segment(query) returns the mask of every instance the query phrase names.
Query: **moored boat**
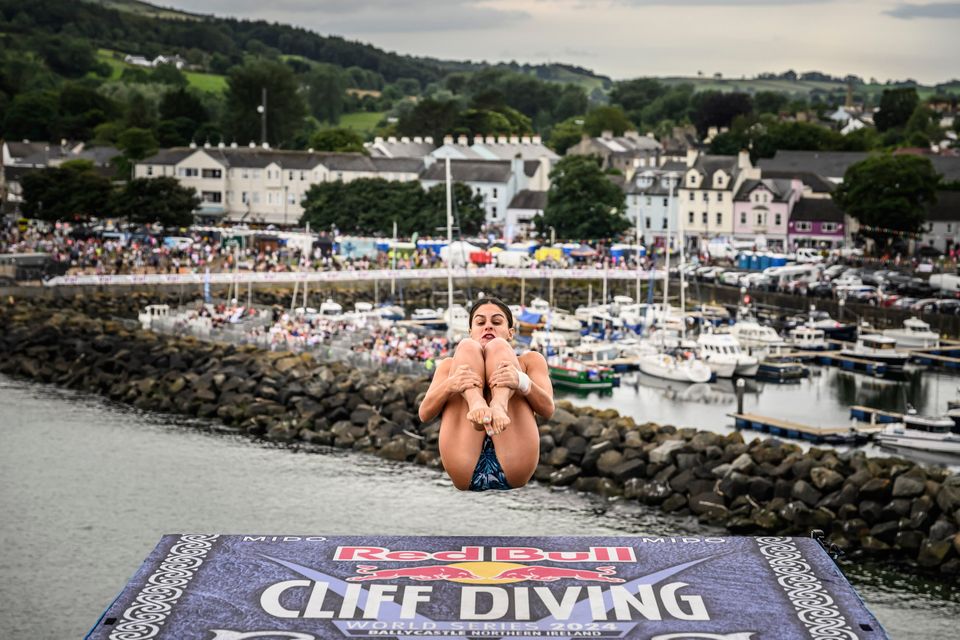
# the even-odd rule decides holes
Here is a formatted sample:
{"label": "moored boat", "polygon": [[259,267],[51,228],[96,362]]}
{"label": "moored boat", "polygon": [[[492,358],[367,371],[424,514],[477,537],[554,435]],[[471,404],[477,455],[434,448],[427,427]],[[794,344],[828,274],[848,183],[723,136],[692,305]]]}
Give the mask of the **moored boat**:
{"label": "moored boat", "polygon": [[658,353],[640,356],[638,365],[641,371],[650,376],[681,382],[707,382],[713,377],[713,373],[707,364],[691,355],[687,356],[683,355],[676,356],[666,353]]}
{"label": "moored boat", "polygon": [[928,323],[918,318],[912,317],[904,321],[902,328],[894,329],[886,329],[882,331],[882,335],[895,339],[897,348],[913,348],[934,349],[940,347],[940,337],[938,333],[932,331]]}
{"label": "moored boat", "polygon": [[578,390],[607,390],[619,385],[618,377],[612,369],[605,367],[589,366],[573,358],[553,358],[548,360],[549,375],[553,384],[559,387]]}
{"label": "moored boat", "polygon": [[923,416],[913,412],[903,415],[903,422],[888,425],[874,437],[880,444],[922,451],[954,455],[960,455],[960,432],[956,431],[955,421],[948,416]]}
{"label": "moored boat", "polygon": [[877,362],[885,364],[887,373],[897,373],[902,372],[903,368],[910,358],[910,354],[896,350],[896,339],[873,333],[861,333],[853,346],[843,348],[839,355]]}

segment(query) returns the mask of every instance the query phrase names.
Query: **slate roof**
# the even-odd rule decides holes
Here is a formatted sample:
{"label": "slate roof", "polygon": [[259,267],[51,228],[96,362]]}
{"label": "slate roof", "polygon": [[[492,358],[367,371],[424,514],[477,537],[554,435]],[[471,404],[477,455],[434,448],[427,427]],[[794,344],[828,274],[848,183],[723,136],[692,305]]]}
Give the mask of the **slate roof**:
{"label": "slate roof", "polygon": [[935,204],[928,206],[927,213],[927,220],[933,222],[949,222],[960,221],[960,191],[941,191],[936,191],[937,201]]}
{"label": "slate roof", "polygon": [[436,147],[434,143],[419,142],[407,142],[399,141],[395,142],[385,141],[369,143],[364,144],[370,152],[372,157],[407,158],[416,158],[421,159],[430,154]]}
{"label": "slate roof", "polygon": [[810,188],[813,193],[832,193],[836,188],[836,184],[812,172],[800,171],[783,171],[763,169],[762,174],[763,178],[784,179],[800,179],[806,187]]}
{"label": "slate roof", "polygon": [[744,181],[734,198],[735,201],[749,201],[749,197],[752,192],[761,185],[774,195],[774,202],[784,202],[788,200],[791,192],[790,180],[766,178],[760,180],[750,179]]}
{"label": "slate roof", "polygon": [[760,159],[759,165],[765,175],[768,170],[779,171],[806,172],[833,179],[842,179],[848,167],[867,158],[870,154],[866,152],[837,152],[807,151],[790,151],[778,150],[773,158]]}
{"label": "slate roof", "polygon": [[[451,160],[451,176],[454,181],[461,182],[507,183],[511,176],[512,170],[511,161],[471,160]],[[421,176],[421,180],[430,181],[446,181],[445,161],[436,161]],[[535,160],[532,164],[539,165]]]}
{"label": "slate roof", "polygon": [[175,165],[190,155],[196,152],[196,149],[192,149],[184,147],[160,149],[156,154],[139,161],[137,164],[166,165]]}
{"label": "slate roof", "polygon": [[811,221],[844,223],[844,215],[842,211],[834,202],[831,198],[801,198],[794,207],[790,217],[790,221]]}
{"label": "slate roof", "polygon": [[731,182],[735,179],[739,171],[737,156],[725,156],[717,155],[699,154],[692,168],[698,171],[703,177],[701,185],[698,189],[707,190],[713,189],[713,177],[716,172],[722,170],[730,177]]}
{"label": "slate roof", "polygon": [[422,158],[414,157],[379,157],[371,156],[370,159],[377,172],[406,173],[420,174],[424,169],[425,165]]}
{"label": "slate roof", "polygon": [[519,156],[525,160],[531,160],[543,158],[547,158],[552,161],[558,161],[561,157],[549,148],[542,144],[526,143],[483,143],[474,143],[474,152],[482,156],[488,155],[493,159],[509,160]]}
{"label": "slate roof", "polygon": [[518,192],[513,198],[508,206],[508,209],[541,210],[545,209],[548,199],[548,193],[544,191],[536,191],[524,189]]}
{"label": "slate roof", "polygon": [[615,155],[626,155],[630,156],[640,153],[645,153],[661,150],[663,146],[653,137],[639,136],[619,136],[608,138],[600,137],[594,138],[594,142],[598,145],[603,147]]}

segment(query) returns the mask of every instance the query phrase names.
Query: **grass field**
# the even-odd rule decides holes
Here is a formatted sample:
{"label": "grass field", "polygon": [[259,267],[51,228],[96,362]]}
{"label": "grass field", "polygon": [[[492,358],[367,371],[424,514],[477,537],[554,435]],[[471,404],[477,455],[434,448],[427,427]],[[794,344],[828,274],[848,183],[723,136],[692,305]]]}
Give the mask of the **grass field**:
{"label": "grass field", "polygon": [[[224,92],[227,86],[226,77],[222,75],[188,71],[183,72],[188,81],[189,85],[205,92],[218,93]],[[115,51],[107,49],[98,49],[97,54],[98,59],[108,64],[111,68],[110,80],[119,79],[126,68],[134,68],[134,65],[129,65],[118,58],[114,57]]]}
{"label": "grass field", "polygon": [[369,133],[373,131],[378,123],[382,120],[387,112],[356,112],[342,115],[337,127],[350,129],[362,134]]}
{"label": "grass field", "polygon": [[202,91],[214,93],[220,93],[226,90],[227,86],[226,76],[215,74],[185,71],[184,74],[187,78],[190,85]]}

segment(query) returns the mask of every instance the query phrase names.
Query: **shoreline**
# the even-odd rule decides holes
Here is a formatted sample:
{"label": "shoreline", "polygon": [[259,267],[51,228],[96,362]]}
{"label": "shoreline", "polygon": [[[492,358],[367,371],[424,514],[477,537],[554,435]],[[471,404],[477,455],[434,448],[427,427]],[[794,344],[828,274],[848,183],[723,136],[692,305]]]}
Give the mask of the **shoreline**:
{"label": "shoreline", "polygon": [[[544,484],[636,501],[678,515],[694,514],[700,522],[725,528],[733,534],[808,535],[811,529],[826,530],[829,540],[855,557],[864,556],[948,576],[960,573],[960,476],[897,458],[870,458],[858,451],[842,452],[814,447],[805,452],[796,445],[768,439],[745,442],[739,431],[727,434],[637,422],[614,411],[580,408],[561,401],[551,421],[540,421],[541,460],[533,479]],[[220,420],[229,430],[281,444],[303,443],[357,450],[391,460],[414,463],[440,470],[437,422],[420,425],[415,411],[428,383],[427,378],[352,369],[340,363],[317,363],[310,355],[275,352],[126,329],[121,321],[93,318],[85,312],[94,300],[80,296],[53,308],[41,303],[1,301],[0,372],[95,393],[144,409]],[[97,295],[99,310],[116,312],[137,302],[135,295],[109,304]]]}

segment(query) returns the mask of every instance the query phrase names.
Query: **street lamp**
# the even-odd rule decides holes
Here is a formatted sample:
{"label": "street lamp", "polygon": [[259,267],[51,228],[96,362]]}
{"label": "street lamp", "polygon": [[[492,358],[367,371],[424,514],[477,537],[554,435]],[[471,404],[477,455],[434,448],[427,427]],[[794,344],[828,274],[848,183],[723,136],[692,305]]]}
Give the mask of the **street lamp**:
{"label": "street lamp", "polygon": [[267,89],[262,86],[261,103],[257,108],[257,112],[261,115],[261,144],[266,143],[266,128],[267,106]]}
{"label": "street lamp", "polygon": [[[640,247],[641,249],[641,219],[643,216],[643,207],[641,203],[635,216],[636,268],[636,302],[639,303],[641,298]],[[637,201],[642,203],[642,197],[653,184],[654,180],[654,176],[652,172],[646,171],[636,176],[635,181],[636,185],[641,191],[641,200]]]}

